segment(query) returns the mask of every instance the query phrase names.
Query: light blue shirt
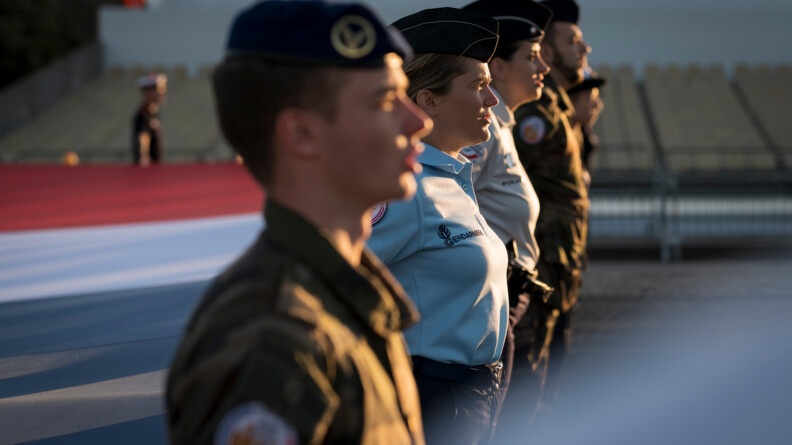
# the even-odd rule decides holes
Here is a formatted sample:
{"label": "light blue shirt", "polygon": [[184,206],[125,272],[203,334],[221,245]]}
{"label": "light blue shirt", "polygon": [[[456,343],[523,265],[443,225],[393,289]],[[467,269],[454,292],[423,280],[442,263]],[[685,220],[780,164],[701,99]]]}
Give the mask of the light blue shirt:
{"label": "light blue shirt", "polygon": [[374,223],[368,246],[387,266],[416,304],[421,316],[419,323],[404,332],[410,353],[446,363],[455,363],[473,366],[495,362],[501,355],[508,318],[508,294],[506,282],[507,255],[504,245],[480,214],[473,189],[470,162],[462,156],[455,159],[434,147],[427,145],[418,159],[424,170],[416,176],[417,192],[410,200],[389,202],[383,216]]}
{"label": "light blue shirt", "polygon": [[520,161],[516,150],[512,133],[512,129],[515,124],[514,116],[498,93],[493,89],[500,102],[491,110],[495,118],[489,128],[491,135],[489,140],[478,145],[464,148],[461,153],[473,163],[472,172],[475,190],[481,212],[489,224],[504,243],[514,239],[517,247],[516,264],[529,271],[534,271],[539,254],[538,246],[534,235],[540,209],[539,199]]}

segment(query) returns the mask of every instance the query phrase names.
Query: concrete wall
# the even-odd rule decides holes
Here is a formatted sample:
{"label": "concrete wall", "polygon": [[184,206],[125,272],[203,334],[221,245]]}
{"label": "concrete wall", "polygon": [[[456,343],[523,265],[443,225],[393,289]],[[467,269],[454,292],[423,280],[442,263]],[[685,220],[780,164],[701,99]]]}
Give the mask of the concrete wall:
{"label": "concrete wall", "polygon": [[[792,2],[788,0],[756,0],[749,2],[734,0],[668,0],[661,2],[653,0],[579,0],[582,11],[581,25],[586,39],[594,49],[591,58],[593,64],[629,64],[639,69],[648,63],[668,64],[719,63],[728,69],[739,63],[760,64],[792,63],[792,52],[789,47],[792,37]],[[191,70],[220,59],[228,27],[236,12],[251,0],[158,0],[150,10],[132,11],[114,7],[104,7],[100,12],[100,38],[106,53],[105,67],[120,65],[163,65],[184,64]],[[465,5],[469,0],[368,0],[386,20],[391,21],[422,8]]]}
{"label": "concrete wall", "polygon": [[70,93],[97,78],[101,71],[101,51],[98,44],[90,44],[76,50],[64,57],[26,77],[0,91],[0,137],[33,118]]}

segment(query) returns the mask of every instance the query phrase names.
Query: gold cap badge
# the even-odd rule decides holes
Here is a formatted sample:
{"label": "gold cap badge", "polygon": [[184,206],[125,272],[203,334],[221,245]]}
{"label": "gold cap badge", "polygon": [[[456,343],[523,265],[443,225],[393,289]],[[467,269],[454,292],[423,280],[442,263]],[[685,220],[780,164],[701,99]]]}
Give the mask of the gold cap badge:
{"label": "gold cap badge", "polygon": [[373,25],[365,18],[357,15],[347,15],[338,20],[332,28],[330,33],[331,43],[334,49],[341,55],[349,59],[358,59],[366,56],[371,53],[375,46],[376,42],[376,32]]}

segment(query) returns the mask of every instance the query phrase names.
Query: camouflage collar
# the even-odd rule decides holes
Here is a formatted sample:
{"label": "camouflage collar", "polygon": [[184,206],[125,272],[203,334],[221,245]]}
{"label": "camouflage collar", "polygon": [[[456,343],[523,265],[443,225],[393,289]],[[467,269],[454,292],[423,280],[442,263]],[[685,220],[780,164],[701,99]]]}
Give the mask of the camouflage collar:
{"label": "camouflage collar", "polygon": [[271,200],[266,203],[265,218],[267,226],[265,233],[272,242],[285,247],[294,252],[301,262],[317,275],[345,306],[360,317],[374,332],[383,337],[414,323],[417,319],[417,312],[399,284],[384,267],[375,256],[366,251],[359,267],[353,268],[338,252],[320,230],[298,214]]}

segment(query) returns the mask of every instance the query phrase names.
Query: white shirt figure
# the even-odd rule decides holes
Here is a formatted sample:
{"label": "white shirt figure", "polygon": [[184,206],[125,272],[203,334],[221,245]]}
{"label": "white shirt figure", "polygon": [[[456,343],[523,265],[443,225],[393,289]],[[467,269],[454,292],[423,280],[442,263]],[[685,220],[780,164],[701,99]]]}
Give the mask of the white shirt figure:
{"label": "white shirt figure", "polygon": [[504,243],[514,239],[517,245],[517,254],[515,261],[518,265],[530,272],[534,272],[539,251],[534,234],[540,208],[539,199],[518,157],[513,138],[512,130],[515,123],[514,116],[496,90],[492,88],[500,103],[491,109],[496,118],[490,125],[490,140],[477,145],[463,148],[461,154],[468,158],[473,164],[472,172],[475,191],[481,212],[490,226]]}

